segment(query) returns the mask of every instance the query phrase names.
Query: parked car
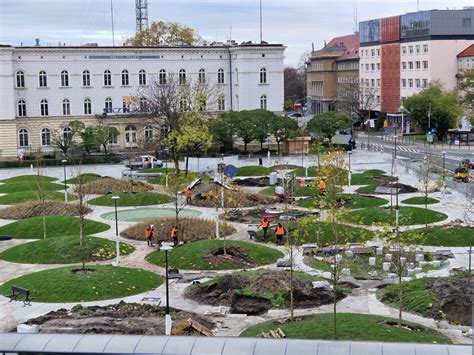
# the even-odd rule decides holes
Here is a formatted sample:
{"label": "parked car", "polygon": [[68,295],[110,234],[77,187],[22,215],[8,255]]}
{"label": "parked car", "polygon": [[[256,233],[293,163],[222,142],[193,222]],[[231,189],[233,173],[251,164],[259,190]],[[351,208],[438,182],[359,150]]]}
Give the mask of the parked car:
{"label": "parked car", "polygon": [[298,118],[303,117],[303,114],[300,112],[290,112],[286,114],[287,117],[294,118]]}

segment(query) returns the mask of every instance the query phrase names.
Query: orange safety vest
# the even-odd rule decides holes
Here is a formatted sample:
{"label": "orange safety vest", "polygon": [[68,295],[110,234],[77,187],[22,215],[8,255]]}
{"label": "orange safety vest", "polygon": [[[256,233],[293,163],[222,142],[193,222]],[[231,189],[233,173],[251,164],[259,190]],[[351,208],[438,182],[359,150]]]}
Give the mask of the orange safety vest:
{"label": "orange safety vest", "polygon": [[300,182],[300,187],[305,187],[306,185],[306,183],[304,179],[301,179]]}
{"label": "orange safety vest", "polygon": [[152,230],[149,228],[147,228],[145,232],[145,234],[146,238],[150,238],[152,233]]}
{"label": "orange safety vest", "polygon": [[326,185],[324,181],[320,181],[319,185],[319,189],[322,190],[326,189]]}
{"label": "orange safety vest", "polygon": [[263,220],[261,221],[259,226],[263,228],[268,228],[270,223],[267,221],[263,221]]}
{"label": "orange safety vest", "polygon": [[192,194],[192,193],[191,189],[187,188],[184,192],[186,197],[190,197]]}
{"label": "orange safety vest", "polygon": [[171,230],[171,237],[175,237],[176,236],[178,231],[177,229],[173,227]]}
{"label": "orange safety vest", "polygon": [[285,234],[285,230],[283,226],[281,227],[277,226],[275,230],[275,234],[278,235],[283,235]]}

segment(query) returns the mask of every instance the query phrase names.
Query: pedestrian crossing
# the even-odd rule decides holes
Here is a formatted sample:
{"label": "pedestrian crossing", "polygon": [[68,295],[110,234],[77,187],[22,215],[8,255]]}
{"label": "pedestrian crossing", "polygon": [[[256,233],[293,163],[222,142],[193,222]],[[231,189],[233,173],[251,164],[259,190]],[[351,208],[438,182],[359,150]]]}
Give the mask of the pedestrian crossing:
{"label": "pedestrian crossing", "polygon": [[[426,152],[426,151],[415,148],[410,147],[398,146],[396,151],[401,151],[408,152],[416,154],[428,154],[426,153],[433,155],[433,154],[439,156],[441,159],[442,155],[443,154],[436,152],[437,153],[430,152]],[[447,154],[446,153],[445,158],[451,160],[462,161],[464,158],[454,155]],[[393,146],[389,148],[393,149]]]}

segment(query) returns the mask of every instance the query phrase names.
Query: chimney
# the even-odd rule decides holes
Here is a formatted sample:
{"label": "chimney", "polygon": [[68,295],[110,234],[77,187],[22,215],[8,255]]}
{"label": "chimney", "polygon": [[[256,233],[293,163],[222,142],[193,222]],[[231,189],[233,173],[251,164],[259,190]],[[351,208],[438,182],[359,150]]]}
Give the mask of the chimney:
{"label": "chimney", "polygon": [[41,39],[37,38],[35,40],[35,46],[38,46],[36,47],[40,46],[40,40]]}

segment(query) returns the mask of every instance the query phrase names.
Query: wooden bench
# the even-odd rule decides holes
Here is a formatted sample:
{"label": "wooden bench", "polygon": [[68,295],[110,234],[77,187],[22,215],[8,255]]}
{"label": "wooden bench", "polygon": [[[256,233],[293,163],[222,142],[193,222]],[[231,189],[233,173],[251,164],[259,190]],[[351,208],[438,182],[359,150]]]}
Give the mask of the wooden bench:
{"label": "wooden bench", "polygon": [[27,305],[31,306],[31,302],[32,298],[29,297],[30,293],[28,289],[21,287],[13,285],[11,286],[12,294],[8,296],[10,298],[10,302],[13,301],[21,301],[17,298],[21,295],[25,296],[23,300],[24,306]]}

